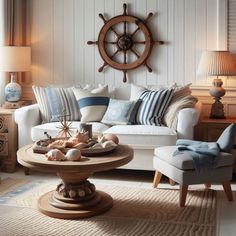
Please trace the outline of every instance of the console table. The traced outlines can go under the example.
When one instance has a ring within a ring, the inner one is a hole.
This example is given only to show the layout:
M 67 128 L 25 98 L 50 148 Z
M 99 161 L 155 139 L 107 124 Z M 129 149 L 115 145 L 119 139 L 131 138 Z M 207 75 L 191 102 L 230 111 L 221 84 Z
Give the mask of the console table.
M 27 145 L 18 150 L 17 155 L 17 159 L 20 164 L 28 168 L 44 172 L 55 172 L 63 181 L 57 186 L 56 190 L 51 191 L 41 196 L 38 201 L 38 207 L 39 211 L 48 216 L 57 218 L 68 219 L 74 219 L 90 217 L 101 214 L 111 208 L 113 204 L 113 200 L 111 196 L 102 191 L 96 190 L 95 185 L 91 183 L 88 179 L 94 172 L 109 170 L 126 164 L 133 159 L 133 149 L 126 145 L 119 145 L 111 152 L 107 154 L 96 156 L 98 157 L 82 157 L 82 161 L 48 161 L 44 154 L 33 153 L 32 145 Z

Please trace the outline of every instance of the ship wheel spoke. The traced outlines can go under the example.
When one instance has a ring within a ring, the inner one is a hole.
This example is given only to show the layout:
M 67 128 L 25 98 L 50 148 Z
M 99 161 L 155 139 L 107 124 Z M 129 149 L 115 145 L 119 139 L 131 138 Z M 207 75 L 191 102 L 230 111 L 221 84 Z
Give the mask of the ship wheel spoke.
M 103 13 L 102 15 L 100 12 L 99 17 L 103 20 L 104 24 L 108 22 L 107 21 L 103 15 Z
M 121 49 L 117 49 L 111 56 L 111 58 L 115 58 L 114 57 L 120 50 Z
M 115 29 L 112 27 L 110 27 L 110 30 L 118 37 L 122 36 L 121 35 L 117 33 Z
M 131 32 L 131 37 L 133 37 L 140 29 L 138 26 L 132 34 Z
M 157 43 L 161 45 L 162 45 L 166 43 L 163 41 L 154 41 L 152 42 Z
M 144 64 L 147 68 L 149 72 L 152 72 L 152 68 L 145 62 L 145 64 Z
M 128 34 L 127 33 L 127 23 L 128 22 L 124 21 L 124 35 Z
M 145 44 L 147 42 L 145 41 L 134 41 L 133 44 Z
M 140 55 L 132 48 L 131 47 L 131 52 L 132 52 L 137 56 L 135 57 L 140 58 Z
M 90 45 L 96 44 L 97 46 L 98 42 L 99 41 L 87 41 L 87 44 Z
M 123 4 L 123 15 L 127 15 L 127 4 Z
M 147 17 L 144 21 L 146 24 L 149 20 L 153 15 L 153 13 L 149 13 Z
M 117 44 L 117 42 L 115 41 L 110 41 L 112 42 L 106 41 L 103 42 L 106 44 Z
M 125 70 L 123 70 L 123 82 L 126 82 L 127 80 L 127 71 Z
M 107 67 L 107 63 L 104 62 L 102 66 L 97 70 L 100 72 L 102 72 L 105 67 L 106 65 Z
M 127 51 L 125 49 L 124 54 L 124 64 L 127 64 Z

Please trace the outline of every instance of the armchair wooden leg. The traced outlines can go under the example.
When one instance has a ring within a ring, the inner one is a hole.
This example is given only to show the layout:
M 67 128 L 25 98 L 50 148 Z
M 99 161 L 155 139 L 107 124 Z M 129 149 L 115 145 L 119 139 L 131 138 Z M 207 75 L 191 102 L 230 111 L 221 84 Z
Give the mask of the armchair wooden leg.
M 175 181 L 169 178 L 169 183 L 172 187 L 173 186 L 175 185 Z
M 204 184 L 205 186 L 205 188 L 210 188 L 211 187 L 211 183 L 210 184 L 209 182 Z
M 180 186 L 180 190 L 179 203 L 180 207 L 184 207 L 185 205 L 186 198 L 188 189 L 188 185 L 182 185 Z
M 162 176 L 162 173 L 158 171 L 156 171 L 155 174 L 153 181 L 153 187 L 156 188 L 160 181 Z
M 226 195 L 228 200 L 231 201 L 233 201 L 233 197 L 230 183 L 229 181 L 225 181 L 227 182 L 223 182 L 222 184 Z

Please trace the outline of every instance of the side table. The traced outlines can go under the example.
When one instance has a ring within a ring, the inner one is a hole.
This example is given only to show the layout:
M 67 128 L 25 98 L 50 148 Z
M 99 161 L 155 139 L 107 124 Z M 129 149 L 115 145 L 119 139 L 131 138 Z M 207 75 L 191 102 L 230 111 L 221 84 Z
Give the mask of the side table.
M 6 109 L 0 108 L 0 158 L 2 162 L 1 170 L 8 172 L 14 172 L 16 167 L 17 160 L 16 156 L 18 139 L 17 131 L 17 127 L 15 122 L 14 119 L 14 113 L 15 109 Z
M 204 118 L 200 121 L 203 126 L 203 130 L 202 139 L 204 141 L 214 142 L 217 141 L 217 140 L 225 128 L 231 124 L 232 123 L 236 123 L 236 117 L 229 117 L 225 119 L 220 119 Z M 236 172 L 236 148 L 234 144 L 233 154 L 235 157 L 235 161 L 233 167 L 233 172 Z M 236 144 L 236 134 L 235 137 L 234 143 Z

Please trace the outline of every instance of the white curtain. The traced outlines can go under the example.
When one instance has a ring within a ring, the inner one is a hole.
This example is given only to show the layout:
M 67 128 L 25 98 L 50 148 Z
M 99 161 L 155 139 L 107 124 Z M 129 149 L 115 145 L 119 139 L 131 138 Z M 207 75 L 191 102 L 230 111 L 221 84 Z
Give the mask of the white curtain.
M 6 46 L 8 45 L 13 46 L 17 46 L 26 45 L 26 12 L 27 0 L 0 0 L 0 46 Z M 4 91 L 5 86 L 9 81 L 9 77 L 8 73 L 4 73 L 0 72 L 0 105 L 1 105 L 5 102 Z M 21 74 L 17 77 L 21 78 Z

